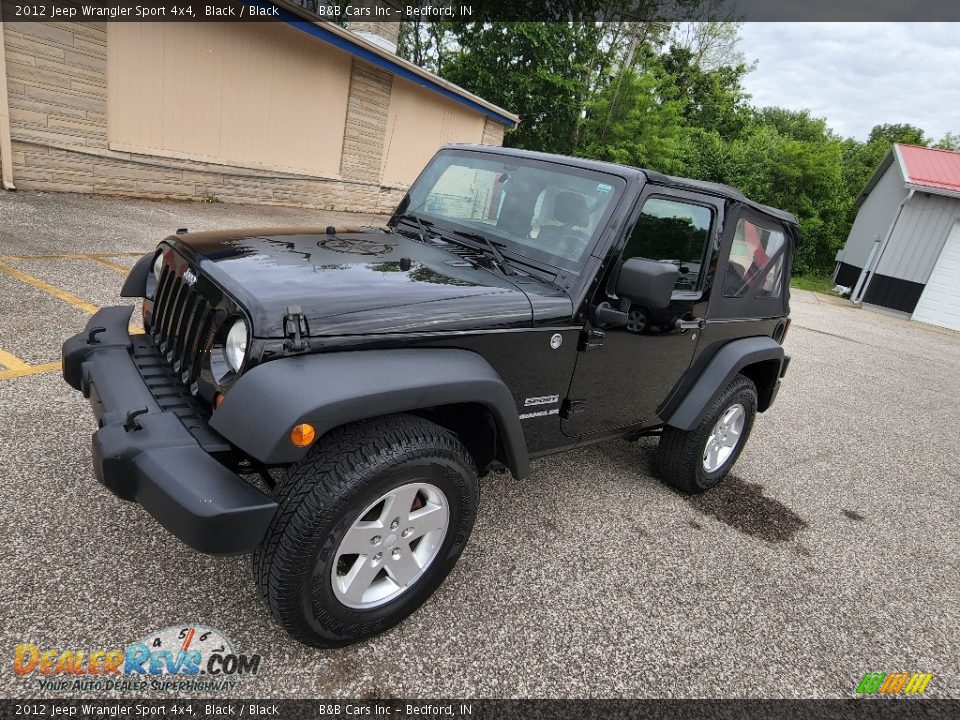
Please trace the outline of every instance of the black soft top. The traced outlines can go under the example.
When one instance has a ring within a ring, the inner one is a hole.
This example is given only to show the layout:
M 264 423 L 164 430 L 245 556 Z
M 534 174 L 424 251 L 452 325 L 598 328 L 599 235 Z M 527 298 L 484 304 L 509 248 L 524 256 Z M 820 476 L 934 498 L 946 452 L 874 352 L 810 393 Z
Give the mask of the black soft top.
M 741 203 L 796 227 L 798 219 L 791 213 L 753 201 L 736 188 L 728 185 L 666 175 L 662 173 L 608 162 L 554 154 L 485 145 L 467 144 L 451 144 L 443 147 L 458 150 L 468 150 L 501 155 L 534 159 L 618 175 L 628 180 L 639 178 L 643 178 L 652 183 L 678 189 L 693 191 L 724 198 Z
M 669 176 L 655 171 L 643 170 L 649 181 L 656 184 L 724 197 L 744 204 L 761 212 L 793 225 L 797 224 L 797 219 L 792 213 L 751 200 L 735 187 L 719 183 Z

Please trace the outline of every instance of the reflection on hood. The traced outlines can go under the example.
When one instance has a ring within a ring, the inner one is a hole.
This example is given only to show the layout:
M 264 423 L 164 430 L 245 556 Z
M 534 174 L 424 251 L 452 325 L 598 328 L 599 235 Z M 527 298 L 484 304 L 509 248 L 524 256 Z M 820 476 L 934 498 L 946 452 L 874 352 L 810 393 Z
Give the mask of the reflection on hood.
M 249 311 L 257 337 L 282 337 L 282 320 L 289 306 L 300 305 L 313 335 L 388 332 L 430 331 L 478 327 L 528 325 L 532 320 L 531 304 L 526 293 L 506 277 L 460 258 L 441 244 L 434 246 L 382 229 L 333 234 L 311 229 L 198 233 L 168 239 L 210 277 L 233 296 Z

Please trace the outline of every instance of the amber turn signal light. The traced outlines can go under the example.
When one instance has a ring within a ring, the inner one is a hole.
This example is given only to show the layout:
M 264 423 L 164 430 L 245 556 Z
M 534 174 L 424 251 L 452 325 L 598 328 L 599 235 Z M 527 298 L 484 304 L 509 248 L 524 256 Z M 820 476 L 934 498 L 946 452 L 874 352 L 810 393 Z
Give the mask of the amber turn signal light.
M 224 394 L 217 392 L 214 398 L 214 404 L 215 408 L 219 408 L 224 400 Z
M 314 427 L 308 423 L 302 423 L 293 427 L 290 434 L 291 442 L 298 447 L 306 447 L 312 443 L 316 436 L 316 432 Z

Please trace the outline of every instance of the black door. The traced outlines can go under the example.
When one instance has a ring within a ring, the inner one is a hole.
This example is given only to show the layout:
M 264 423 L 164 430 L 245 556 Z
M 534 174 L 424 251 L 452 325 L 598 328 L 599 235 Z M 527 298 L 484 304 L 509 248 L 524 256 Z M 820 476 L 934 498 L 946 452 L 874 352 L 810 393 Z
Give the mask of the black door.
M 562 430 L 570 437 L 633 425 L 657 423 L 657 410 L 678 383 L 692 360 L 699 335 L 698 321 L 704 317 L 716 256 L 717 232 L 723 213 L 722 203 L 710 197 L 650 186 L 639 201 L 621 245 L 609 283 L 598 291 L 594 306 L 606 301 L 612 308 L 624 309 L 626 302 L 616 297 L 614 290 L 619 265 L 625 260 L 637 257 L 676 264 L 680 270 L 669 308 L 658 310 L 630 307 L 627 326 L 588 325 L 562 416 Z

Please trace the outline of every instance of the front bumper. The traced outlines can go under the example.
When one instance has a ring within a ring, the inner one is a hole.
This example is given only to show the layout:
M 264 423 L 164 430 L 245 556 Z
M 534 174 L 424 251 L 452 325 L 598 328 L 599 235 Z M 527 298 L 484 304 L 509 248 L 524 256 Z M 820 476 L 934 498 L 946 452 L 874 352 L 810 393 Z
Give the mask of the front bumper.
M 64 379 L 88 398 L 101 427 L 93 434 L 93 462 L 97 479 L 121 499 L 138 502 L 165 528 L 194 549 L 209 553 L 230 554 L 249 552 L 258 546 L 277 508 L 277 502 L 223 466 L 201 446 L 200 437 L 208 447 L 224 442 L 207 427 L 205 420 L 186 410 L 186 402 L 170 402 L 169 389 L 164 396 L 154 396 L 142 369 L 144 356 L 153 359 L 158 370 L 165 361 L 147 336 L 130 336 L 128 328 L 131 306 L 103 308 L 92 317 L 83 332 L 65 341 L 62 351 Z

